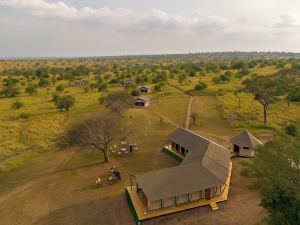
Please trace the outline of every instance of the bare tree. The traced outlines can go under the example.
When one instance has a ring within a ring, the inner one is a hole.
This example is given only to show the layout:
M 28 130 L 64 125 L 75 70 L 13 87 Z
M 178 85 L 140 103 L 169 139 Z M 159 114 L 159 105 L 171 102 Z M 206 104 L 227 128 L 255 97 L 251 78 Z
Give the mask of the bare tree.
M 82 121 L 78 123 L 71 128 L 67 134 L 68 143 L 72 145 L 92 146 L 99 150 L 103 152 L 104 156 L 104 161 L 107 162 L 109 161 L 109 147 L 113 140 L 120 138 L 124 135 L 125 127 L 122 127 L 121 123 L 121 119 L 116 114 L 108 113 L 97 113 Z M 131 134 L 127 132 L 126 134 L 126 138 Z

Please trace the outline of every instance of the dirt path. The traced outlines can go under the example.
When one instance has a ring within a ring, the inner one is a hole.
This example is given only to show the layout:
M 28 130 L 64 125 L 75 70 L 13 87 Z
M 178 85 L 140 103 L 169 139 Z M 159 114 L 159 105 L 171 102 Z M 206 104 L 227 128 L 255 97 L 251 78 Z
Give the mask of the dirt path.
M 173 121 L 171 120 L 167 117 L 161 113 L 154 111 L 153 112 L 159 116 L 160 116 L 171 124 L 175 126 L 176 127 L 181 127 Z
M 189 129 L 190 124 L 191 110 L 193 99 L 193 98 L 194 97 L 190 96 L 189 104 L 188 105 L 186 117 L 185 124 L 185 128 L 188 129 Z

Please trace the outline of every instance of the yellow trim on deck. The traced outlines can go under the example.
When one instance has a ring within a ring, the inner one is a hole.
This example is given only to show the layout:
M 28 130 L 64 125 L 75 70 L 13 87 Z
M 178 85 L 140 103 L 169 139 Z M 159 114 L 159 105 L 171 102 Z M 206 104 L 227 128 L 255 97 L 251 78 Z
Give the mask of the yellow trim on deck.
M 232 162 L 230 162 L 228 175 L 227 178 L 225 188 L 220 196 L 207 200 L 204 199 L 183 204 L 172 207 L 165 208 L 157 210 L 153 210 L 149 211 L 144 204 L 138 195 L 135 187 L 134 185 L 131 190 L 131 186 L 126 187 L 127 190 L 131 199 L 139 220 L 140 221 L 152 218 L 161 216 L 178 212 L 202 206 L 210 205 L 213 211 L 218 209 L 218 207 L 216 203 L 226 201 L 228 198 L 229 188 L 231 176 L 232 166 Z

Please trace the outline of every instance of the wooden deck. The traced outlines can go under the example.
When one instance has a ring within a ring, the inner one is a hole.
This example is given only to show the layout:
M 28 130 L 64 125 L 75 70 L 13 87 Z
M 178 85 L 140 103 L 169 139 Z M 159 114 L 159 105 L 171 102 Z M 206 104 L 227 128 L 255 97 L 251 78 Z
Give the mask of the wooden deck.
M 232 166 L 232 162 L 230 162 L 230 164 L 228 176 L 226 182 L 226 186 L 221 196 L 207 200 L 204 199 L 183 204 L 172 207 L 164 208 L 162 209 L 149 211 L 147 209 L 137 193 L 135 185 L 131 188 L 130 186 L 126 187 L 126 189 L 128 193 L 139 221 L 161 216 L 178 212 L 202 206 L 206 206 L 207 205 L 211 206 L 212 210 L 217 210 L 218 208 L 217 204 L 215 203 L 226 201 L 228 198 L 229 187 L 230 183 Z

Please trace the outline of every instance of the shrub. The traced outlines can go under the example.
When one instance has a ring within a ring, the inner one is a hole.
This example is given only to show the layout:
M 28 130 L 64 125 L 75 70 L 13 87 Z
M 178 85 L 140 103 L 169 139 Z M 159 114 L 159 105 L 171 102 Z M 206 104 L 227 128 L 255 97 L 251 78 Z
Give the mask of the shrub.
M 37 88 L 38 88 L 37 85 L 30 84 L 26 87 L 25 92 L 26 93 L 30 95 L 30 96 L 35 95 L 38 93 Z
M 295 92 L 291 98 L 291 101 L 294 102 L 300 102 L 300 88 L 297 88 Z
M 139 94 L 140 93 L 136 90 L 133 90 L 131 93 L 132 96 L 138 96 Z
M 31 116 L 29 115 L 31 114 L 27 113 L 24 112 L 20 114 L 19 118 L 23 119 L 27 119 Z
M 12 102 L 11 109 L 12 109 L 16 110 L 22 108 L 24 105 L 24 103 L 23 103 L 18 100 L 16 101 L 13 103 Z
M 201 82 L 195 86 L 194 89 L 194 90 L 199 91 L 197 90 L 202 90 L 206 88 L 207 88 L 207 84 L 203 82 Z
M 288 135 L 295 136 L 297 132 L 297 127 L 293 124 L 291 124 L 285 127 L 285 131 Z
M 51 101 L 55 102 L 59 96 L 57 93 L 53 93 L 52 96 L 52 100 Z
M 64 90 L 64 85 L 61 84 L 56 87 L 56 91 L 61 92 L 65 91 Z
M 16 87 L 12 86 L 5 86 L 7 87 L 3 87 L 0 93 L 0 95 L 2 95 L 4 97 L 15 97 L 19 95 L 20 94 L 20 90 Z
M 39 82 L 39 86 L 42 87 L 46 87 L 50 84 L 48 80 L 44 78 L 41 78 Z

